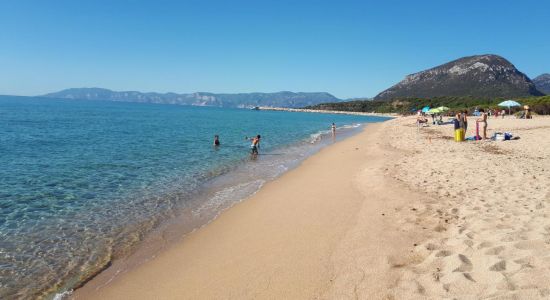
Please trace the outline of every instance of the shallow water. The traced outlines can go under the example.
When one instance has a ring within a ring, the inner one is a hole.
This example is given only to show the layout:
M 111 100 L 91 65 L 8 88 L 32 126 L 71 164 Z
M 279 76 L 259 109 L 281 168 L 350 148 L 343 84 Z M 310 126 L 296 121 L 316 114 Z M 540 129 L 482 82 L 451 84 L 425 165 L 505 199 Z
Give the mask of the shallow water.
M 253 193 L 266 181 L 274 178 L 320 148 L 328 140 L 321 138 L 334 121 L 345 136 L 347 126 L 385 120 L 377 117 L 298 113 L 127 103 L 60 100 L 14 97 L 0 97 L 0 298 L 50 296 L 57 292 L 68 290 L 103 267 L 115 257 L 123 256 L 148 233 L 166 220 L 179 216 L 184 209 L 192 212 L 185 215 L 190 224 L 200 224 L 208 221 L 223 209 Z M 254 160 L 249 159 L 249 142 L 244 137 L 262 134 L 261 155 Z M 214 134 L 219 134 L 222 146 L 212 147 Z

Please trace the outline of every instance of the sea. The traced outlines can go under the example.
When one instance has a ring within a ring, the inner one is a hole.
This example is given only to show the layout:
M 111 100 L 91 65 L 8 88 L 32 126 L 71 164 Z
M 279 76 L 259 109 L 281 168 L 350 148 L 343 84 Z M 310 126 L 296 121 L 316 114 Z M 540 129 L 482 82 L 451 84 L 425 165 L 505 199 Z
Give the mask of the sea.
M 293 112 L 100 101 L 84 101 L 26 97 L 0 96 L 0 299 L 27 298 L 53 298 L 71 291 L 118 259 L 132 254 L 150 235 L 162 235 L 162 229 L 171 224 L 171 235 L 178 238 L 209 222 L 225 209 L 255 193 L 265 183 L 276 178 L 325 146 L 359 132 L 365 124 L 384 121 L 384 117 Z M 250 155 L 250 137 L 260 134 L 261 138 L 259 156 Z M 332 136 L 330 127 L 333 122 L 337 125 L 337 136 Z M 214 135 L 219 135 L 221 146 L 213 146 Z

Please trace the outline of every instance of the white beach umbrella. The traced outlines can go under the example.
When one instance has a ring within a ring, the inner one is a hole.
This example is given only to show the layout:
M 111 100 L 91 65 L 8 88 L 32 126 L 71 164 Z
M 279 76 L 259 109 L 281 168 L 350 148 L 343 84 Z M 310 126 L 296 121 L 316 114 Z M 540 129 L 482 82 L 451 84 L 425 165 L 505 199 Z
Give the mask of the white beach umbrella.
M 511 107 L 514 107 L 521 106 L 521 104 L 513 100 L 507 100 L 498 104 L 498 106 L 504 107 L 508 107 L 509 109 L 509 114 L 511 114 Z

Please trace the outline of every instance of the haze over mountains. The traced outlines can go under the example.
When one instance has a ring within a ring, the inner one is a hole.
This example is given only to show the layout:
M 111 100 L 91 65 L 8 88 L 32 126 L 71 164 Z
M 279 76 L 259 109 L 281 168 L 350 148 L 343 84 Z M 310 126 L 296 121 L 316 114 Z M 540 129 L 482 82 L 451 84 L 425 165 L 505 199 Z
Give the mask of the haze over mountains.
M 221 94 L 201 92 L 187 94 L 167 93 L 155 93 L 153 92 L 145 93 L 134 91 L 116 91 L 100 88 L 73 88 L 47 94 L 43 97 L 67 99 L 99 100 L 149 103 L 206 106 L 242 108 L 257 106 L 262 106 L 285 107 L 296 108 L 328 102 L 339 102 L 341 100 L 328 93 L 322 92 L 316 92 L 312 93 L 302 92 L 295 93 L 286 91 L 273 93 L 253 93 Z
M 536 88 L 534 83 L 524 74 L 518 70 L 509 61 L 498 55 L 477 55 L 458 59 L 430 69 L 406 76 L 404 80 L 377 95 L 374 100 L 389 100 L 397 98 L 417 97 L 428 98 L 446 96 L 494 97 L 515 97 L 540 96 L 544 94 Z

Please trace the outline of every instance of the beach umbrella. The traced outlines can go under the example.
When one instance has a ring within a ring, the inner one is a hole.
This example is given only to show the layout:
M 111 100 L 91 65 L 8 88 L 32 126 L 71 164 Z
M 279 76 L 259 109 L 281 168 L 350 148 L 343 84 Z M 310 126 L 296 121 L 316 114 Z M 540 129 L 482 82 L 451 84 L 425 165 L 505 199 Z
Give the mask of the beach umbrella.
M 441 113 L 440 109 L 438 108 L 433 108 L 429 110 L 426 112 L 429 114 L 436 114 Z
M 444 106 L 441 106 L 437 108 L 440 112 L 444 112 L 449 110 L 449 108 Z
M 509 114 L 511 114 L 511 107 L 514 107 L 521 106 L 521 104 L 513 100 L 507 100 L 498 104 L 498 106 L 504 107 L 508 107 L 509 109 Z
M 426 107 L 422 108 L 422 112 L 425 113 L 429 111 L 430 109 L 430 107 L 428 106 L 424 106 Z

